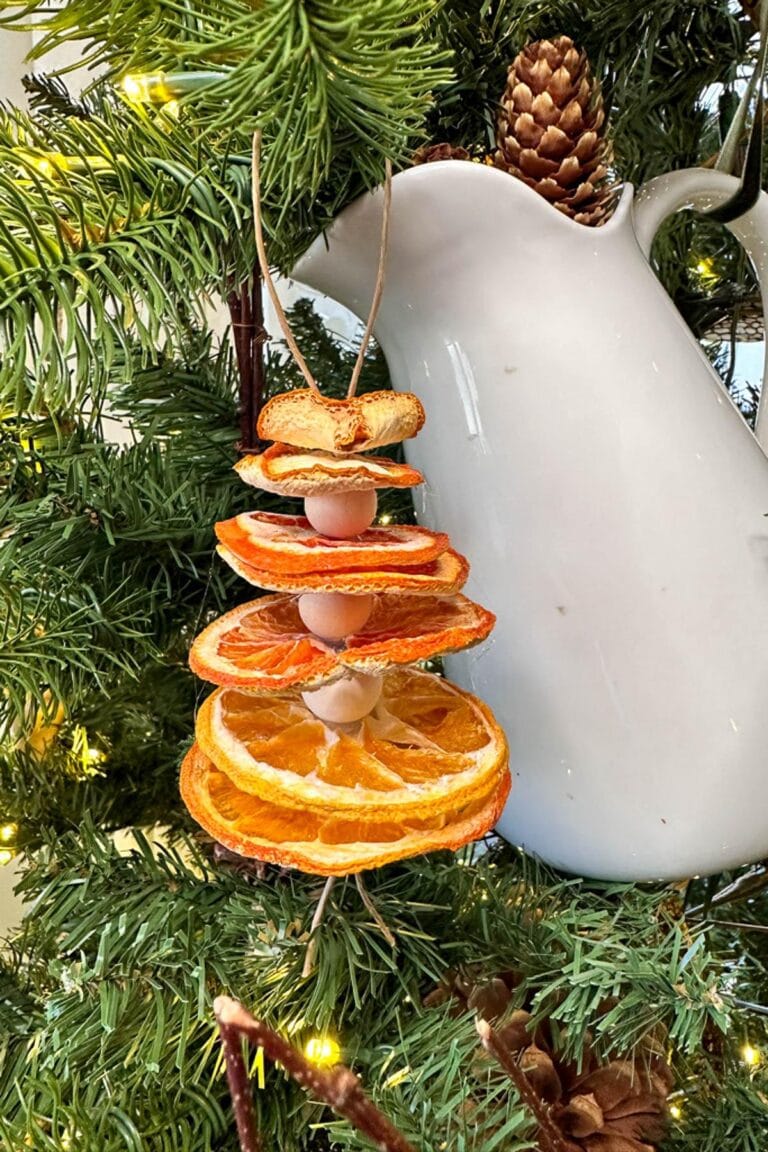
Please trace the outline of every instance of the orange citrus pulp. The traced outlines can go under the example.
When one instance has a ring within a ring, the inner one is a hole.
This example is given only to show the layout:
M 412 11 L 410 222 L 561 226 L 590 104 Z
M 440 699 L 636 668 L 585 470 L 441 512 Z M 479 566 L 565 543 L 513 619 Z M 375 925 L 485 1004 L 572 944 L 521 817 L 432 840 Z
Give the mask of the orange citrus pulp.
M 335 539 L 318 534 L 305 517 L 261 512 L 250 512 L 216 524 L 215 530 L 220 543 L 246 563 L 278 574 L 298 574 L 339 569 L 374 569 L 383 565 L 421 565 L 434 560 L 449 547 L 449 538 L 446 534 L 411 525 L 398 525 L 385 528 L 373 527 L 351 538 Z
M 382 594 L 377 596 L 370 618 L 358 633 L 348 636 L 343 648 L 335 648 L 308 632 L 299 615 L 297 597 L 283 594 L 266 597 L 241 605 L 215 621 L 195 639 L 190 654 L 190 667 L 202 678 L 222 686 L 233 686 L 252 691 L 275 691 L 294 685 L 314 685 L 338 678 L 346 668 L 371 673 L 468 647 L 488 637 L 495 621 L 494 615 L 462 595 L 425 597 L 405 594 Z
M 485 794 L 434 816 L 387 818 L 363 813 L 353 817 L 341 816 L 332 810 L 322 813 L 280 806 L 239 790 L 232 780 L 212 763 L 195 743 L 182 764 L 181 794 L 193 818 L 224 846 L 239 854 L 322 875 L 345 875 L 432 850 L 456 848 L 483 835 L 497 822 L 510 788 L 509 774 L 505 771 L 493 778 Z
M 390 565 L 369 569 L 351 569 L 341 566 L 337 570 L 311 571 L 300 574 L 270 572 L 244 561 L 226 546 L 218 545 L 217 551 L 223 560 L 240 576 L 253 585 L 270 590 L 292 592 L 338 592 L 357 593 L 397 591 L 410 592 L 427 596 L 458 591 L 465 584 L 470 566 L 464 557 L 450 548 L 430 563 L 405 567 L 394 562 Z
M 328 726 L 312 714 L 295 689 L 272 695 L 252 695 L 233 688 L 218 688 L 204 702 L 197 716 L 196 733 L 201 750 L 240 790 L 279 806 L 372 819 L 436 816 L 484 797 L 508 761 L 506 739 L 485 703 L 436 675 L 411 668 L 389 670 L 384 676 L 382 695 L 374 710 L 357 724 Z

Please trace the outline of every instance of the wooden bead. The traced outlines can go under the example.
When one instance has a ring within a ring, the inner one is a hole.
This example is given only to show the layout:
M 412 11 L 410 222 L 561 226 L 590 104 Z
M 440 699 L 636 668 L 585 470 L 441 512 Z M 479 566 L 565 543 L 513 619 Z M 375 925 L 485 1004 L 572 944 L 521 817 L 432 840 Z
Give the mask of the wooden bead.
M 345 538 L 357 535 L 365 531 L 375 520 L 377 505 L 377 494 L 375 488 L 367 490 L 306 497 L 304 503 L 306 517 L 317 531 L 323 535 L 335 538 Z
M 311 712 L 320 719 L 328 723 L 353 723 L 368 715 L 378 702 L 382 689 L 382 676 L 353 672 L 334 682 L 316 689 L 302 692 L 302 699 Z
M 371 594 L 358 595 L 343 593 L 305 593 L 298 598 L 298 610 L 302 621 L 310 632 L 325 640 L 338 641 L 360 630 L 369 618 L 373 608 L 374 599 Z

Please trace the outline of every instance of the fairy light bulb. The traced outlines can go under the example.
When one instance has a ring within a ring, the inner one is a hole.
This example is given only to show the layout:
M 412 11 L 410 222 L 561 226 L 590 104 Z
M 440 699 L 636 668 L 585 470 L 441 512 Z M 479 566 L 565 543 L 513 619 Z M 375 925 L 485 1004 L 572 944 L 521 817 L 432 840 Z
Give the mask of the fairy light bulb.
M 341 1050 L 337 1041 L 332 1036 L 321 1034 L 309 1038 L 304 1047 L 304 1054 L 309 1062 L 319 1067 L 330 1067 L 339 1063 L 341 1056 Z
M 19 829 L 17 824 L 14 822 L 9 822 L 0 826 L 0 844 L 11 844 L 15 842 L 17 838 Z
M 35 170 L 41 175 L 47 179 L 54 179 L 57 173 L 57 166 L 47 157 L 44 156 L 40 157 L 35 157 L 31 162 Z
M 742 1062 L 748 1067 L 754 1067 L 760 1062 L 761 1058 L 760 1051 L 747 1041 L 741 1048 L 740 1053 Z
M 141 74 L 128 74 L 122 78 L 121 84 L 123 92 L 129 100 L 140 103 L 149 102 L 151 98 L 151 83 L 149 77 Z
M 14 856 L 14 852 L 8 848 L 0 848 L 0 866 L 5 866 L 13 860 Z
M 682 1117 L 682 1110 L 679 1104 L 673 1102 L 669 1107 L 669 1112 L 673 1119 L 679 1121 Z

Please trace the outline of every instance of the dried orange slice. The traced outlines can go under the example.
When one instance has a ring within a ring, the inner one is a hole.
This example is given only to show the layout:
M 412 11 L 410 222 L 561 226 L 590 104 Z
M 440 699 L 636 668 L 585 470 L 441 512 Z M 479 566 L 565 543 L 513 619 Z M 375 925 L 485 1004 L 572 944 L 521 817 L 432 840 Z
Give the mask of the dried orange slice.
M 416 394 L 379 391 L 344 399 L 326 397 L 311 389 L 299 389 L 274 396 L 261 408 L 256 429 L 260 438 L 286 443 L 304 448 L 328 450 L 334 452 L 358 452 L 398 442 L 416 435 L 423 425 L 426 414 Z
M 413 487 L 423 483 L 423 475 L 415 469 L 387 458 L 356 455 L 337 456 L 330 452 L 305 450 L 277 442 L 260 455 L 246 455 L 234 467 L 243 482 L 255 487 L 289 497 L 300 497 L 392 487 L 399 488 Z
M 409 817 L 393 819 L 360 816 L 349 818 L 333 813 L 317 813 L 276 805 L 241 790 L 205 756 L 197 744 L 192 746 L 181 767 L 181 794 L 193 818 L 224 846 L 242 856 L 255 858 L 321 875 L 343 875 L 382 865 L 395 860 L 439 849 L 454 849 L 483 835 L 497 822 L 510 788 L 509 772 L 503 771 L 493 779 L 486 794 L 441 814 L 425 818 Z
M 383 564 L 407 566 L 431 562 L 449 547 L 449 536 L 419 526 L 403 525 L 370 528 L 354 537 L 337 539 L 320 535 L 305 517 L 263 512 L 250 512 L 216 524 L 215 531 L 220 542 L 243 561 L 272 572 L 292 574 L 338 569 L 374 569 Z
M 315 571 L 298 574 L 270 572 L 244 561 L 227 547 L 219 544 L 217 551 L 223 560 L 239 575 L 251 584 L 264 589 L 297 593 L 308 592 L 345 592 L 354 594 L 382 591 L 405 591 L 426 596 L 442 593 L 449 594 L 463 588 L 469 573 L 469 566 L 465 557 L 450 548 L 428 564 L 400 567 L 394 564 L 370 570 L 341 568 L 337 570 Z
M 405 594 L 378 595 L 369 620 L 359 632 L 346 638 L 345 646 L 337 650 L 310 633 L 300 620 L 297 597 L 286 595 L 269 596 L 241 605 L 213 622 L 194 641 L 189 656 L 190 667 L 200 677 L 218 685 L 233 686 L 252 691 L 278 691 L 292 685 L 314 685 L 336 679 L 346 667 L 370 674 L 468 647 L 485 639 L 494 626 L 494 615 L 462 595 L 425 597 Z
M 357 724 L 330 727 L 313 715 L 295 689 L 274 695 L 250 695 L 233 688 L 218 688 L 203 704 L 197 716 L 196 735 L 202 750 L 240 789 L 277 805 L 368 817 L 432 816 L 483 797 L 507 760 L 506 739 L 487 706 L 473 696 L 436 675 L 410 668 L 393 670 L 385 674 L 382 695 L 374 710 Z
M 299 616 L 296 596 L 282 594 L 266 597 L 241 605 L 213 622 L 195 640 L 189 654 L 189 666 L 201 678 L 222 686 L 231 685 L 258 691 L 275 691 L 297 684 L 308 685 L 324 683 L 339 676 L 342 672 L 336 652 L 327 644 L 307 631 Z

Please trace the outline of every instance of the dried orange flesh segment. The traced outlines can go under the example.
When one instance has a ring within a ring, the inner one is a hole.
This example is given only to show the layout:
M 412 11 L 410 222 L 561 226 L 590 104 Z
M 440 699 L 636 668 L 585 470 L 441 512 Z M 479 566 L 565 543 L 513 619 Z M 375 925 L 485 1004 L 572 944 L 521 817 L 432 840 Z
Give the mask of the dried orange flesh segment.
M 497 822 L 511 786 L 508 771 L 502 771 L 491 780 L 486 793 L 434 816 L 390 819 L 364 814 L 346 818 L 333 812 L 319 813 L 281 806 L 242 791 L 206 757 L 198 745 L 193 745 L 182 766 L 181 794 L 191 814 L 204 829 L 226 847 L 238 854 L 321 875 L 344 875 L 379 866 L 403 858 L 440 849 L 455 849 L 483 835 Z
M 265 597 L 242 605 L 215 620 L 193 641 L 189 656 L 190 667 L 200 677 L 216 684 L 260 691 L 277 691 L 298 684 L 311 685 L 324 683 L 341 675 L 342 671 L 336 652 L 327 644 L 307 631 L 299 616 L 296 596 L 281 594 Z
M 382 696 L 373 711 L 357 724 L 327 726 L 310 712 L 295 689 L 270 696 L 250 695 L 234 688 L 219 688 L 201 705 L 195 731 L 202 750 L 240 789 L 276 804 L 342 814 L 393 817 L 435 815 L 486 794 L 491 781 L 507 762 L 507 740 L 486 705 L 467 692 L 433 674 L 406 667 L 385 673 Z
M 373 527 L 351 538 L 334 539 L 320 535 L 305 517 L 256 511 L 243 514 L 214 525 L 219 542 L 245 562 L 275 573 L 298 574 L 339 569 L 375 569 L 385 565 L 408 566 L 429 563 L 449 547 L 448 535 L 413 525 L 398 525 L 390 527 Z
M 496 623 L 494 614 L 461 594 L 433 596 L 426 600 L 421 596 L 394 593 L 377 597 L 372 613 L 364 627 L 358 633 L 348 636 L 338 658 L 345 666 L 368 673 L 382 671 L 394 664 L 406 664 L 465 649 L 487 638 Z
M 327 451 L 302 449 L 276 442 L 261 454 L 244 456 L 235 466 L 235 470 L 245 483 L 264 490 L 291 497 L 301 497 L 388 487 L 403 488 L 420 485 L 424 479 L 421 473 L 408 465 L 383 457 L 355 455 L 339 456 Z
M 298 574 L 269 572 L 246 562 L 224 545 L 219 545 L 216 552 L 236 573 L 251 584 L 268 590 L 298 593 L 309 592 L 343 592 L 353 594 L 400 591 L 427 596 L 458 591 L 466 582 L 469 572 L 468 561 L 460 554 L 450 548 L 430 563 L 405 567 L 383 566 L 372 570 L 340 568 L 332 571 L 315 571 Z
M 369 620 L 359 632 L 348 637 L 342 645 L 334 647 L 308 632 L 300 617 L 297 596 L 278 594 L 243 604 L 211 623 L 194 641 L 189 656 L 190 667 L 200 677 L 221 686 L 234 686 L 249 691 L 278 691 L 294 685 L 310 686 L 336 680 L 346 668 L 373 674 L 390 667 L 425 660 L 446 652 L 464 649 L 488 637 L 495 620 L 494 615 L 462 595 L 425 597 L 406 594 L 378 594 Z

